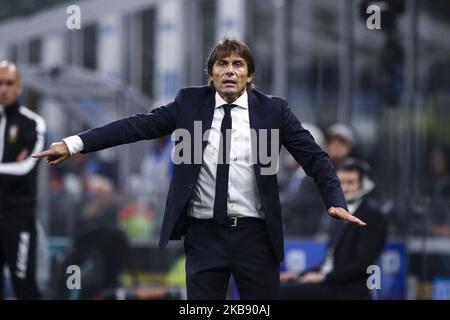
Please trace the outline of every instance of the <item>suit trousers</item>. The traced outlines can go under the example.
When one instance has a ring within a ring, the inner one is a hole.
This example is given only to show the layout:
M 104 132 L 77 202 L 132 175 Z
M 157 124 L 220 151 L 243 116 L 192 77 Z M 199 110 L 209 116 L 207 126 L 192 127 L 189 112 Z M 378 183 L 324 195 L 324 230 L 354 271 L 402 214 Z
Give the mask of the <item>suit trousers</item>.
M 279 275 L 280 265 L 275 253 L 268 231 L 265 220 L 254 218 L 237 218 L 236 226 L 224 225 L 218 225 L 212 219 L 204 220 L 190 218 L 191 222 L 187 230 L 184 245 L 186 256 L 186 276 L 187 298 L 192 299 L 225 300 L 227 293 L 230 276 L 233 275 L 241 299 L 279 299 Z

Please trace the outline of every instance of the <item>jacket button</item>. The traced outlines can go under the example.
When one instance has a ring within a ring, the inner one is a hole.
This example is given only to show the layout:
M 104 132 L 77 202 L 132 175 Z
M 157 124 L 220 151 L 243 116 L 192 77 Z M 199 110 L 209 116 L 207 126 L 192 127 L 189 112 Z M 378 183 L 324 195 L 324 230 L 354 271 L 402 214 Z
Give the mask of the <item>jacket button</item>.
M 190 189 L 191 189 L 195 186 L 193 184 L 189 184 L 188 187 Z

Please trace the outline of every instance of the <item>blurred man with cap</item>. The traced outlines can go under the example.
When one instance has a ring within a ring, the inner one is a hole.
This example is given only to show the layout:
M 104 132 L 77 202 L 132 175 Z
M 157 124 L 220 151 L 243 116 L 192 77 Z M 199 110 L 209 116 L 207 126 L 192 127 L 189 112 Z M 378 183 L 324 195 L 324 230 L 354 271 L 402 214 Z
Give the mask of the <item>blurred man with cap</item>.
M 387 229 L 385 219 L 380 213 L 376 204 L 370 195 L 374 189 L 375 185 L 369 174 L 370 168 L 366 162 L 349 157 L 338 166 L 337 171 L 348 207 L 351 214 L 367 222 L 367 228 L 363 230 L 342 221 L 336 221 L 336 225 L 328 242 L 326 257 L 320 265 L 308 271 L 298 274 L 287 272 L 281 275 L 282 286 L 280 292 L 282 299 L 370 299 L 371 295 L 366 283 L 368 278 L 367 267 L 374 265 L 384 246 L 387 235 Z

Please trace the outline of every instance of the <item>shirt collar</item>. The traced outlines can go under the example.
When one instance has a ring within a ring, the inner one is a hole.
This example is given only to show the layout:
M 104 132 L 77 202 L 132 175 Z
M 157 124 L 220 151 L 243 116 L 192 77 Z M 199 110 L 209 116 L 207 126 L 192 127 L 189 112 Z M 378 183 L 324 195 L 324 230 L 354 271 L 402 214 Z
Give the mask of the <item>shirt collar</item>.
M 246 89 L 243 94 L 236 100 L 233 102 L 231 103 L 245 109 L 249 108 L 248 107 L 248 95 Z M 215 97 L 215 108 L 219 108 L 221 106 L 225 104 L 228 104 L 218 93 L 216 90 Z

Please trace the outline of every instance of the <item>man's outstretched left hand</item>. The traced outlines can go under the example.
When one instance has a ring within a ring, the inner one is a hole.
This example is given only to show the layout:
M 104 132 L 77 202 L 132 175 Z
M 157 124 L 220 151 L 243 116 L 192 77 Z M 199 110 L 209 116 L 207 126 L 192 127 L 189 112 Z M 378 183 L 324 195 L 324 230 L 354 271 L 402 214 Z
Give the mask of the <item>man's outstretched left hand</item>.
M 328 210 L 328 214 L 332 217 L 339 219 L 345 220 L 359 225 L 361 226 L 365 226 L 367 224 L 356 217 L 354 216 L 353 216 L 349 213 L 343 208 L 339 207 L 330 207 Z

